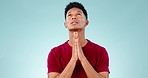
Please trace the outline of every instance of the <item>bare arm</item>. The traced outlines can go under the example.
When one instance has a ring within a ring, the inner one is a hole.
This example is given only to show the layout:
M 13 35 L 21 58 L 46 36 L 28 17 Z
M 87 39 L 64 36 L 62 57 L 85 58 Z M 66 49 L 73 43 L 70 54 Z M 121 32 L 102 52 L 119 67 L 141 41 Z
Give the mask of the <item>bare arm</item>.
M 85 57 L 82 59 L 81 58 L 81 63 L 86 73 L 88 78 L 108 78 L 108 74 L 109 76 L 108 72 L 101 72 L 99 73 L 94 70 L 94 69 Z
M 65 68 L 62 72 L 63 73 L 52 72 L 48 74 L 48 78 L 71 78 L 73 72 L 76 64 L 76 61 L 79 59 L 80 60 L 83 67 L 88 78 L 108 78 L 108 72 L 99 72 L 101 73 L 96 72 L 87 59 L 84 55 L 81 47 L 79 44 L 78 39 L 77 35 L 78 37 L 78 35 L 79 34 L 75 33 L 74 38 L 75 43 L 72 49 L 72 56 L 69 62 Z
M 77 41 L 75 41 L 76 45 L 76 51 L 78 54 L 78 58 L 81 62 L 82 66 L 83 67 L 88 78 L 108 78 L 108 72 L 99 72 L 101 73 L 96 72 L 89 62 L 85 56 L 79 43 L 79 40 L 77 36 L 78 36 L 78 33 L 75 33 L 76 35 L 75 34 L 76 38 L 75 40 Z
M 77 51 L 76 42 L 73 46 L 72 51 L 72 56 L 69 62 L 65 68 L 62 72 L 63 73 L 52 72 L 48 74 L 48 78 L 71 78 L 73 72 L 76 65 L 76 63 L 78 59 L 78 52 L 75 51 Z M 73 38 L 74 38 L 74 37 L 73 36 Z
M 65 68 L 62 73 L 52 72 L 48 74 L 48 78 L 71 78 L 72 74 L 76 64 L 76 61 L 71 59 Z

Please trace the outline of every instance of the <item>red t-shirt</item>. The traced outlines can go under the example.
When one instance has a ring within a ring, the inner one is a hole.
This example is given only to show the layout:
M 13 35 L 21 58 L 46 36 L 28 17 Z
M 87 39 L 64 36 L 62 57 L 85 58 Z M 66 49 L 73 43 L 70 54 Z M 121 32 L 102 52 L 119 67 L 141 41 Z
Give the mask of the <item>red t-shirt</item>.
M 88 41 L 86 45 L 83 47 L 82 48 L 84 54 L 87 59 L 92 66 L 98 73 L 101 72 L 105 72 L 103 71 L 109 72 L 109 59 L 108 54 L 104 47 L 102 47 L 88 40 L 86 41 Z M 67 65 L 71 58 L 72 54 L 72 48 L 68 43 L 68 42 L 67 40 L 64 44 L 60 45 L 57 47 L 53 48 L 50 52 L 48 56 L 47 67 L 48 67 L 48 73 L 52 72 L 56 72 L 61 73 Z M 81 61 L 77 61 L 74 71 L 73 70 L 72 78 L 87 78 L 86 74 L 80 62 Z

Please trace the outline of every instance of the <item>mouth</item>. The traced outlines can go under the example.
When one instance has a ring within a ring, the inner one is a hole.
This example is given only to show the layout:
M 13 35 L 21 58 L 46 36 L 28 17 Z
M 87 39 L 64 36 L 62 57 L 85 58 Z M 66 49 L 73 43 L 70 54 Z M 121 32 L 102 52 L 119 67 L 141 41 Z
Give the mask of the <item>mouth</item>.
M 73 21 L 69 24 L 75 25 L 78 24 L 78 21 Z

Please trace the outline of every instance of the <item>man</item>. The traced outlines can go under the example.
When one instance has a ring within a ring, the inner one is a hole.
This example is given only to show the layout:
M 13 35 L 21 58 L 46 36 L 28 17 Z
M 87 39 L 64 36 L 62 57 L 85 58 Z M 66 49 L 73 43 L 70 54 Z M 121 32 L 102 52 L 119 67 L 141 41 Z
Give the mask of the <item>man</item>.
M 85 9 L 81 3 L 75 2 L 70 2 L 65 9 L 65 19 L 66 19 L 64 24 L 67 29 L 68 27 L 69 33 L 69 40 L 67 41 L 63 44 L 56 47 L 51 50 L 48 56 L 48 78 L 108 78 L 109 72 L 108 65 L 109 67 L 109 60 L 107 52 L 104 48 L 94 43 L 87 39 L 85 39 L 85 28 L 88 24 L 89 23 L 88 20 L 87 13 Z

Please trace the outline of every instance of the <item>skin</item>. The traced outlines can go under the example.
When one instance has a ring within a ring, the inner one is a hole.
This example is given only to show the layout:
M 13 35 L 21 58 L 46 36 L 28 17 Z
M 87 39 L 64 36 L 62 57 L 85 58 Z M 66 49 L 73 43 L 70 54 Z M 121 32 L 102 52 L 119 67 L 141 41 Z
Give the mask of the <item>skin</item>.
M 85 28 L 88 24 L 89 23 L 84 14 L 82 10 L 78 8 L 71 8 L 67 13 L 66 18 L 66 22 L 65 20 L 64 25 L 67 29 L 68 27 L 69 33 L 69 40 L 68 42 L 71 47 L 72 45 L 72 56 L 69 62 L 65 68 L 62 73 L 54 72 L 52 72 L 48 73 L 48 78 L 71 78 L 73 72 L 76 65 L 77 60 L 80 60 L 81 63 L 83 68 L 84 68 L 86 74 L 88 78 L 107 78 L 109 77 L 109 73 L 104 71 L 105 72 L 96 72 L 87 59 L 84 54 L 82 48 L 84 46 L 87 44 L 87 40 L 85 38 Z

